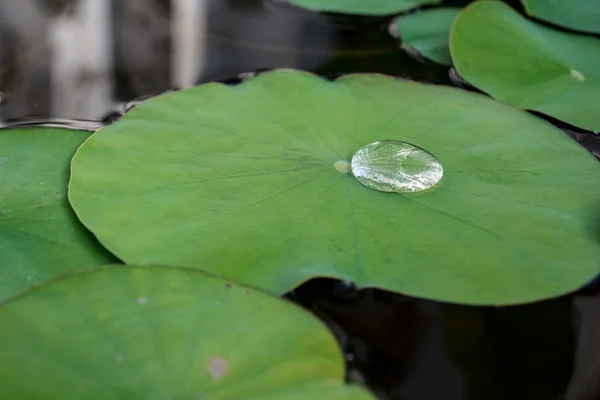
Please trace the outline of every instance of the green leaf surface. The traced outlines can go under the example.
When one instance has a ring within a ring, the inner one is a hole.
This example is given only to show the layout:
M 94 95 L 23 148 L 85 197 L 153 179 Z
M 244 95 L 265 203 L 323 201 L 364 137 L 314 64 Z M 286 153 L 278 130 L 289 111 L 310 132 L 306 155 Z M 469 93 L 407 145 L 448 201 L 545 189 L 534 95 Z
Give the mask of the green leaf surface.
M 498 1 L 479 1 L 465 8 L 458 16 L 451 31 L 450 46 L 454 63 L 461 76 L 479 89 L 504 102 L 520 108 L 534 110 L 587 130 L 600 130 L 600 114 L 597 109 L 600 99 L 600 39 L 558 31 L 527 20 L 507 5 Z
M 481 95 L 447 87 L 420 84 L 375 74 L 351 74 L 331 82 L 308 73 L 286 70 L 265 73 L 236 86 L 213 83 L 154 98 L 141 104 L 116 123 L 95 133 L 79 150 L 73 161 L 69 199 L 80 218 L 110 250 L 130 264 L 160 264 L 198 267 L 280 294 L 315 276 L 331 276 L 420 297 L 464 303 L 493 304 L 522 302 L 563 294 L 580 286 L 600 271 L 596 219 L 600 197 L 600 163 L 559 129 L 536 117 Z M 383 193 L 363 186 L 352 176 L 341 172 L 358 149 L 377 140 L 401 140 L 433 153 L 443 165 L 445 175 L 435 187 L 418 193 Z
M 554 24 L 560 26 L 584 32 L 600 33 L 600 1 L 596 0 L 522 0 L 528 15 Z
M 252 289 L 223 281 L 195 270 L 161 267 L 113 266 L 73 275 L 39 287 L 5 303 L 0 309 L 0 383 L 3 399 L 81 400 L 226 399 L 273 400 L 278 399 L 365 400 L 373 398 L 361 388 L 344 384 L 344 362 L 335 340 L 323 324 L 307 312 L 292 304 Z
M 452 7 L 439 8 L 417 12 L 399 17 L 394 23 L 396 32 L 400 36 L 403 45 L 413 49 L 427 58 L 438 63 L 446 65 L 452 65 L 452 60 L 449 48 L 449 37 L 452 24 L 461 9 Z
M 314 11 L 358 15 L 366 15 L 371 16 L 388 15 L 403 12 L 419 6 L 431 4 L 438 4 L 441 0 L 344 0 L 287 0 L 288 3 Z
M 116 260 L 103 249 L 89 232 L 78 221 L 67 200 L 67 190 L 70 160 L 83 141 L 89 137 L 89 132 L 47 128 L 25 128 L 0 131 L 0 301 L 30 286 L 70 271 L 102 265 Z

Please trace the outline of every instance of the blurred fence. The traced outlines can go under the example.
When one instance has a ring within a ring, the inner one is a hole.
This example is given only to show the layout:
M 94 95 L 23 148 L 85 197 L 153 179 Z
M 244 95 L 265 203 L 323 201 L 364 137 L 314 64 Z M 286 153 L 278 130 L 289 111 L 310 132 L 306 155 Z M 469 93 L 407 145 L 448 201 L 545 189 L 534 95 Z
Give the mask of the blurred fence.
M 204 47 L 205 17 L 208 0 L 1 0 L 0 5 L 0 90 L 1 96 L 0 119 L 34 115 L 51 115 L 64 117 L 98 119 L 132 97 L 160 92 L 172 87 L 182 87 L 194 84 L 201 72 Z

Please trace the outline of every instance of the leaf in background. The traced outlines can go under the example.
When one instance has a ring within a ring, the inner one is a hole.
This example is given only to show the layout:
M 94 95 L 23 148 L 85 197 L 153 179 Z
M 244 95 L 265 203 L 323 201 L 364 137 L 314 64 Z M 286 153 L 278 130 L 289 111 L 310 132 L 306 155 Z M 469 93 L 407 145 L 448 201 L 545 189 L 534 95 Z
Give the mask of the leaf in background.
M 600 34 L 600 1 L 596 0 L 522 0 L 528 15 L 554 24 L 560 26 L 580 31 Z
M 48 128 L 24 128 L 0 131 L 0 301 L 28 287 L 70 271 L 102 265 L 115 260 L 78 221 L 67 200 L 70 160 L 82 142 L 89 137 L 89 132 Z
M 335 340 L 324 325 L 309 313 L 292 304 L 257 291 L 223 281 L 194 270 L 160 267 L 114 266 L 77 274 L 43 285 L 5 303 L 0 309 L 0 380 L 3 396 L 8 399 L 87 400 L 180 399 L 264 399 L 367 400 L 373 398 L 361 388 L 344 384 L 344 361 Z
M 345 14 L 362 15 L 376 16 L 381 15 L 388 15 L 403 12 L 419 6 L 430 4 L 438 4 L 441 0 L 344 0 L 287 0 L 288 3 L 304 8 L 315 11 Z
M 600 246 L 597 235 L 600 195 L 600 163 L 560 130 L 541 119 L 483 96 L 449 87 L 429 85 L 372 74 L 347 75 L 331 82 L 305 72 L 285 70 L 265 73 L 235 86 L 213 83 L 153 98 L 139 105 L 114 124 L 96 132 L 74 156 L 69 199 L 82 222 L 114 253 L 130 264 L 160 264 L 198 267 L 281 295 L 313 276 L 330 276 L 420 297 L 453 302 L 484 304 L 520 303 L 555 296 L 578 288 L 599 272 Z M 408 142 L 432 153 L 443 164 L 444 176 L 435 187 L 418 193 L 386 193 L 367 188 L 343 169 L 359 148 L 382 139 Z
M 465 8 L 456 19 L 451 33 L 450 46 L 454 63 L 460 75 L 473 85 L 497 99 L 522 109 L 534 110 L 587 130 L 600 130 L 600 114 L 597 106 L 600 102 L 600 40 L 596 38 L 558 31 L 527 20 L 507 5 L 498 1 L 479 1 Z
M 447 7 L 421 11 L 401 16 L 393 22 L 393 28 L 402 41 L 403 46 L 413 49 L 428 59 L 444 65 L 452 65 L 452 60 L 449 49 L 449 36 L 451 27 L 454 20 L 460 11 L 460 8 Z

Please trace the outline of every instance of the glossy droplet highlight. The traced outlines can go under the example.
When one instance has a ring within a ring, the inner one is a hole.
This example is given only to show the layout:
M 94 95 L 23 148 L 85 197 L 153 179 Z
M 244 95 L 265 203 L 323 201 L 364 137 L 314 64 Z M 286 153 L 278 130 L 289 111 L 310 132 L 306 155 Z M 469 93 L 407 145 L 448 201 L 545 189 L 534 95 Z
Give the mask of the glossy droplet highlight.
M 430 153 L 423 149 L 408 143 L 399 141 L 378 141 L 367 145 L 358 150 L 354 155 L 351 163 L 352 173 L 360 183 L 367 187 L 378 191 L 404 193 L 411 192 L 417 192 L 429 189 L 435 185 L 443 178 L 443 168 L 439 160 Z

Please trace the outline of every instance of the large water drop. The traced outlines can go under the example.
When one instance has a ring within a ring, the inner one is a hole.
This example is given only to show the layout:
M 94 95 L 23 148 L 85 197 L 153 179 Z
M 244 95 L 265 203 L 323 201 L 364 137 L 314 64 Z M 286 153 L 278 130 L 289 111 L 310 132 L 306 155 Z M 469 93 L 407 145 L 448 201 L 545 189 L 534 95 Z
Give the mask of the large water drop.
M 352 174 L 366 187 L 380 191 L 401 193 L 422 191 L 431 188 L 441 180 L 443 175 L 443 168 L 439 160 L 426 150 L 405 142 L 388 140 L 373 142 L 363 147 L 354 154 L 351 164 Z

